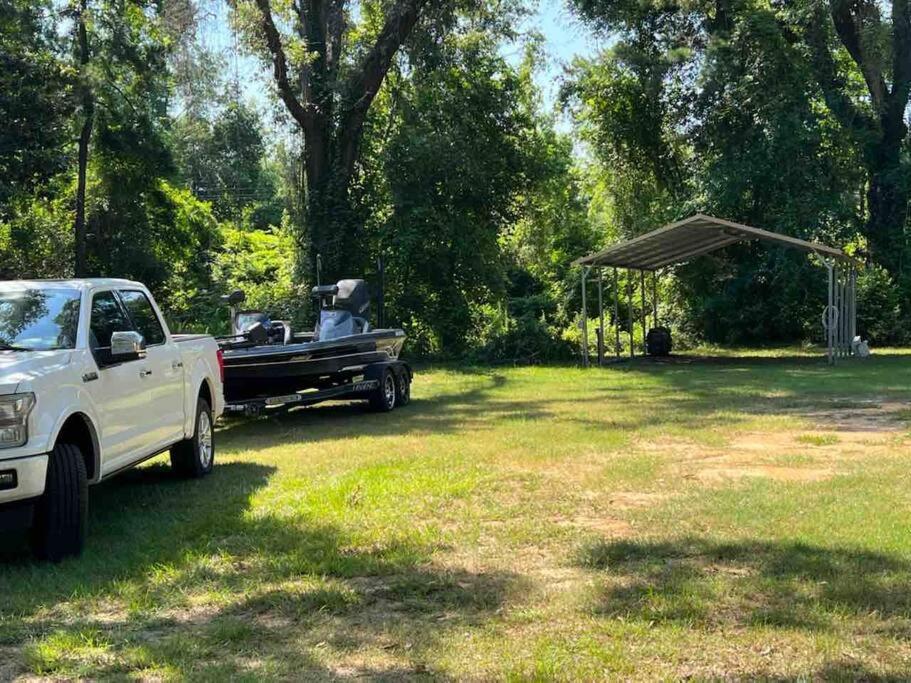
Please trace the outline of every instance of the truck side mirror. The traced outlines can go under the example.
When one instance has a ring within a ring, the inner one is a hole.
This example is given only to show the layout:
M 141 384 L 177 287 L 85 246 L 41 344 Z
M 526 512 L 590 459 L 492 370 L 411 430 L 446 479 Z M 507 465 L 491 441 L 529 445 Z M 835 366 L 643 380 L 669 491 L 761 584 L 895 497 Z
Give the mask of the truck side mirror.
M 135 331 L 117 331 L 112 333 L 110 349 L 110 359 L 112 363 L 128 362 L 140 359 L 146 357 L 146 351 L 145 342 L 141 334 Z

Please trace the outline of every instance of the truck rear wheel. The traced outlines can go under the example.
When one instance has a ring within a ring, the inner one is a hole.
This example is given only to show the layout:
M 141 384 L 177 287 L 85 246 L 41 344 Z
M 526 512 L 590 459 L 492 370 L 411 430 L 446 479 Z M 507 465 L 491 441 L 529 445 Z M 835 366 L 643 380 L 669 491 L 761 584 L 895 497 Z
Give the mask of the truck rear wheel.
M 35 555 L 40 559 L 57 562 L 67 557 L 81 554 L 84 547 L 88 509 L 88 488 L 86 468 L 82 452 L 77 446 L 69 444 L 57 444 L 49 456 L 44 493 L 36 504 L 34 522 L 32 529 L 32 545 Z
M 215 456 L 214 435 L 214 423 L 210 406 L 204 398 L 199 398 L 198 402 L 193 436 L 172 446 L 170 453 L 172 467 L 178 475 L 188 478 L 200 478 L 210 473 L 213 469 Z
M 391 369 L 387 367 L 382 371 L 377 388 L 372 391 L 369 401 L 371 409 L 377 412 L 388 412 L 394 409 L 396 405 L 397 391 L 397 384 L 395 375 Z

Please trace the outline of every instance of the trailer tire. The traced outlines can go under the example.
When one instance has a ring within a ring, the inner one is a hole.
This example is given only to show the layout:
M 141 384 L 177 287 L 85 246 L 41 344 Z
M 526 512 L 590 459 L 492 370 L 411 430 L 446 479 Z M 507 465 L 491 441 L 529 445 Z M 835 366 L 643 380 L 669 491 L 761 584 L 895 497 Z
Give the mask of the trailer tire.
M 198 402 L 193 436 L 178 443 L 170 448 L 170 457 L 173 470 L 180 476 L 186 478 L 200 478 L 210 473 L 213 469 L 215 457 L 214 426 L 211 409 L 207 401 L 200 396 Z
M 377 388 L 372 391 L 369 400 L 370 409 L 376 412 L 390 412 L 396 407 L 398 390 L 395 375 L 391 369 L 387 367 L 381 371 Z
M 408 405 L 411 401 L 411 388 L 412 376 L 410 370 L 406 367 L 402 367 L 397 374 L 396 383 L 396 403 L 397 407 L 403 407 Z
M 57 444 L 49 456 L 44 493 L 35 505 L 35 515 L 31 535 L 33 552 L 39 559 L 58 562 L 66 557 L 80 555 L 84 547 L 88 512 L 88 487 L 86 467 L 82 452 L 77 446 L 70 444 Z

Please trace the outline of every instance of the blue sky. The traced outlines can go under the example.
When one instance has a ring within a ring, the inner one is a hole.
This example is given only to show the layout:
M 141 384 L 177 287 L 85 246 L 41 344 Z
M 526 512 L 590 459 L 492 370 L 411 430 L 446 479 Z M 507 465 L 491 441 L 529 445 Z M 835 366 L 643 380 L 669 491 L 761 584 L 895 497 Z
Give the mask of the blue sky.
M 605 41 L 588 30 L 569 10 L 565 0 L 540 0 L 535 14 L 528 19 L 526 29 L 539 31 L 545 37 L 545 48 L 549 58 L 545 68 L 538 75 L 538 84 L 541 88 L 546 102 L 551 103 L 555 100 L 564 71 L 565 66 L 569 65 L 575 56 L 592 56 L 605 46 Z
M 523 32 L 537 31 L 544 36 L 547 62 L 536 78 L 546 103 L 549 107 L 555 103 L 565 68 L 575 56 L 592 56 L 605 44 L 604 39 L 594 35 L 569 11 L 565 0 L 539 0 L 535 9 L 521 28 Z M 223 0 L 202 0 L 205 18 L 199 35 L 211 50 L 225 55 L 227 62 L 226 66 L 231 79 L 236 71 L 245 97 L 255 102 L 260 109 L 268 107 L 265 96 L 269 75 L 257 61 L 249 57 L 235 56 L 234 39 L 227 22 L 228 10 Z M 521 58 L 521 46 L 504 46 L 504 55 L 517 61 Z

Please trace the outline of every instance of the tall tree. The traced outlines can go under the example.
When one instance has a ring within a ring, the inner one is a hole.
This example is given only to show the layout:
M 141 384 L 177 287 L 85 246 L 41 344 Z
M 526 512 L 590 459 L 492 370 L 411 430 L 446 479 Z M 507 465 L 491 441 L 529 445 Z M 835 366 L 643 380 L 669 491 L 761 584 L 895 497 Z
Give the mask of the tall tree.
M 74 8 L 74 26 L 79 78 L 81 126 L 78 141 L 77 166 L 77 180 L 74 219 L 75 261 L 74 272 L 77 277 L 84 277 L 87 271 L 86 248 L 86 217 L 85 213 L 87 177 L 91 137 L 94 128 L 95 108 L 95 100 L 88 73 L 91 57 L 87 28 L 88 0 L 78 0 Z
M 361 27 L 354 27 L 348 0 L 301 0 L 289 3 L 273 3 L 268 0 L 229 0 L 240 16 L 240 22 L 251 28 L 271 62 L 274 81 L 280 98 L 303 135 L 307 215 L 308 254 L 311 272 L 315 270 L 316 254 L 321 254 L 325 274 L 329 280 L 342 274 L 345 252 L 353 248 L 356 228 L 349 216 L 348 192 L 358 159 L 366 118 L 397 52 L 412 32 L 429 0 L 396 0 L 390 3 L 360 3 Z M 287 25 L 292 29 L 284 35 L 279 27 Z
M 911 195 L 908 156 L 909 135 L 906 117 L 911 95 L 911 1 L 899 0 L 883 3 L 873 0 L 818 0 L 811 4 L 803 27 L 807 42 L 812 50 L 814 70 L 828 107 L 844 128 L 852 134 L 862 151 L 864 165 L 868 174 L 866 234 L 871 252 L 893 275 L 907 276 L 909 246 L 905 233 Z M 843 48 L 856 67 L 865 85 L 865 93 L 859 93 L 851 82 L 851 74 L 837 58 L 835 46 Z M 833 29 L 838 42 L 831 39 Z

